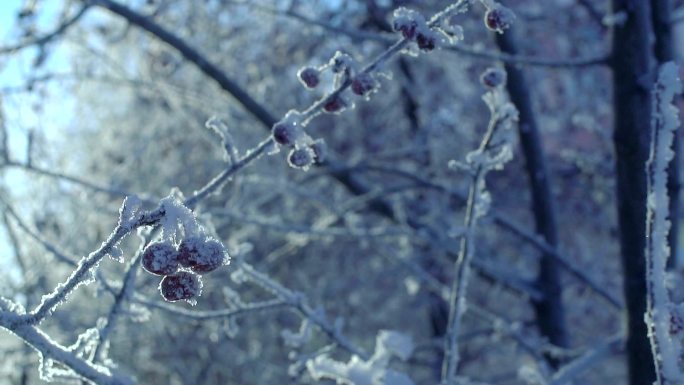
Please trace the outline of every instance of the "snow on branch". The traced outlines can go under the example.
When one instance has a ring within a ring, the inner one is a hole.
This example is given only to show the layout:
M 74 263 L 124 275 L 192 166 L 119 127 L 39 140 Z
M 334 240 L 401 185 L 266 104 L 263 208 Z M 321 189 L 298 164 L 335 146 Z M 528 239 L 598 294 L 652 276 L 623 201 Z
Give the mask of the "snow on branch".
M 661 67 L 652 94 L 651 142 L 649 158 L 646 165 L 647 187 L 646 249 L 647 309 L 645 316 L 655 364 L 658 385 L 681 383 L 684 379 L 679 362 L 682 351 L 681 336 L 677 334 L 679 329 L 674 327 L 674 306 L 669 297 L 666 286 L 666 267 L 670 252 L 668 244 L 668 235 L 670 227 L 669 214 L 669 199 L 667 191 L 667 167 L 674 154 L 672 147 L 675 131 L 679 126 L 678 110 L 672 103 L 676 95 L 682 92 L 682 85 L 678 75 L 678 67 L 671 61 Z
M 413 381 L 409 377 L 402 373 L 388 368 L 389 361 L 394 356 L 404 360 L 409 358 L 414 348 L 411 338 L 398 332 L 382 330 L 377 334 L 375 352 L 369 359 L 365 360 L 354 354 L 346 364 L 332 359 L 326 354 L 320 355 L 306 362 L 306 366 L 312 377 L 316 380 L 327 378 L 336 380 L 337 384 L 352 385 L 414 385 Z

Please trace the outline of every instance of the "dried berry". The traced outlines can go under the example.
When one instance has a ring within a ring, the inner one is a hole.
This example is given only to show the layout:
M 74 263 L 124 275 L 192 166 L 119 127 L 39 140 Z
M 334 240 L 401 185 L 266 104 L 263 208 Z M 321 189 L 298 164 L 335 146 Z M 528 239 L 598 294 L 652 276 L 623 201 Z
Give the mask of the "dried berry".
M 416 42 L 419 48 L 424 51 L 431 51 L 436 48 L 437 40 L 435 33 L 431 30 L 425 32 L 419 32 L 416 36 Z
M 313 152 L 313 160 L 317 163 L 321 163 L 325 161 L 327 154 L 327 145 L 323 139 L 317 139 L 312 143 L 310 147 Z
M 307 147 L 302 148 L 294 149 L 289 153 L 288 162 L 291 167 L 304 169 L 306 170 L 314 161 L 315 156 L 314 152 L 311 148 Z
M 317 87 L 320 81 L 319 74 L 319 70 L 315 68 L 311 67 L 307 67 L 300 69 L 297 75 L 299 79 L 306 88 L 312 89 Z
M 338 113 L 345 109 L 347 105 L 346 101 L 342 97 L 338 95 L 333 95 L 335 96 L 330 97 L 323 106 L 324 111 L 330 113 Z
M 480 77 L 480 81 L 482 85 L 488 88 L 495 88 L 504 85 L 507 77 L 505 72 L 498 68 L 490 67 L 483 72 Z
M 159 288 L 161 295 L 166 301 L 173 302 L 181 300 L 189 300 L 201 295 L 202 287 L 202 282 L 200 276 L 190 272 L 182 271 L 172 275 L 165 276 L 160 283 Z
M 145 249 L 142 256 L 142 265 L 145 270 L 156 275 L 167 275 L 175 273 L 178 269 L 179 264 L 178 257 L 178 253 L 173 245 L 167 242 L 156 242 L 148 245 Z
M 223 245 L 215 239 L 201 236 L 191 236 L 186 238 L 179 244 L 179 261 L 182 266 L 187 267 L 198 273 L 206 273 L 212 271 L 228 262 L 229 258 Z
M 515 14 L 509 9 L 497 3 L 497 5 L 487 10 L 484 17 L 484 22 L 488 29 L 502 34 L 505 29 L 509 29 L 515 18 Z
M 373 76 L 367 73 L 364 72 L 360 73 L 352 80 L 351 87 L 352 92 L 357 95 L 363 96 L 376 89 L 377 84 Z

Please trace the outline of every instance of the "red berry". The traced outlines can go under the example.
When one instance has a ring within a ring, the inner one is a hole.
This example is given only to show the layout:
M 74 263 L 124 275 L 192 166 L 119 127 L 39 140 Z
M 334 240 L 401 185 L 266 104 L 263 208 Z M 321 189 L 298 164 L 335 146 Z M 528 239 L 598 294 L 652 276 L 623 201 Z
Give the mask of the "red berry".
M 184 239 L 179 246 L 179 261 L 182 266 L 187 267 L 198 273 L 204 273 L 212 271 L 225 264 L 229 259 L 222 244 L 217 240 L 210 238 L 198 236 L 192 236 Z
M 201 278 L 196 274 L 190 272 L 182 271 L 172 275 L 165 276 L 160 283 L 159 288 L 161 295 L 166 301 L 173 302 L 181 300 L 188 300 L 201 295 L 202 286 Z
M 317 87 L 320 81 L 319 76 L 319 72 L 316 68 L 310 67 L 306 67 L 299 70 L 298 75 L 300 80 L 304 86 L 310 89 Z
M 174 247 L 169 242 L 158 242 L 149 244 L 145 249 L 142 258 L 142 265 L 145 270 L 156 275 L 167 275 L 175 273 L 178 269 L 179 262 L 178 259 L 178 253 Z
M 323 106 L 324 111 L 330 113 L 337 113 L 342 111 L 347 105 L 344 99 L 338 95 L 335 95 L 326 102 Z

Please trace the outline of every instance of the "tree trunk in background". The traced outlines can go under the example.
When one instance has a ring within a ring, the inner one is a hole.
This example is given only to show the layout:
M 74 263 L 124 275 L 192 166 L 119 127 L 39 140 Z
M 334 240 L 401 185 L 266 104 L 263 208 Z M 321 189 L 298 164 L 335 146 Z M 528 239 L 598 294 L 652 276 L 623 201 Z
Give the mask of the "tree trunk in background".
M 668 241 L 672 255 L 668 261 L 668 268 L 677 268 L 679 263 L 677 259 L 678 252 L 679 222 L 680 188 L 681 188 L 679 171 L 680 153 L 680 144 L 679 135 L 676 133 L 674 137 L 673 146 L 674 156 L 668 167 L 668 182 L 667 187 L 670 200 L 669 207 L 671 226 Z M 652 14 L 652 19 L 655 37 L 655 56 L 659 64 L 674 60 L 673 42 L 670 18 L 672 14 L 671 4 L 671 0 L 651 0 Z
M 647 157 L 650 138 L 650 115 L 651 111 L 650 88 L 653 72 L 652 48 L 649 42 L 652 31 L 650 3 L 644 0 L 612 0 L 613 12 L 627 12 L 627 22 L 614 26 L 612 67 L 613 73 L 615 127 L 614 132 L 614 143 L 616 154 L 616 190 L 621 252 L 624 280 L 623 285 L 626 307 L 626 343 L 630 385 L 652 385 L 655 380 L 653 359 L 644 320 L 646 308 L 645 246 L 646 194 L 645 164 Z
M 533 111 L 531 99 L 524 74 L 520 69 L 507 63 L 505 67 L 508 74 L 507 89 L 511 99 L 519 111 L 519 135 L 530 185 L 532 202 L 532 209 L 537 233 L 541 234 L 549 245 L 556 247 L 558 243 L 557 225 L 555 215 L 555 209 L 548 177 L 548 173 L 537 124 Z M 540 265 L 536 283 L 540 291 L 544 293 L 544 298 L 538 301 L 533 301 L 538 327 L 543 335 L 555 346 L 568 347 L 569 342 L 566 327 L 559 268 L 552 256 L 543 255 L 540 261 Z M 496 41 L 501 51 L 511 54 L 517 54 L 515 38 L 512 30 L 502 34 L 496 34 Z M 558 366 L 558 361 L 548 356 L 551 366 Z

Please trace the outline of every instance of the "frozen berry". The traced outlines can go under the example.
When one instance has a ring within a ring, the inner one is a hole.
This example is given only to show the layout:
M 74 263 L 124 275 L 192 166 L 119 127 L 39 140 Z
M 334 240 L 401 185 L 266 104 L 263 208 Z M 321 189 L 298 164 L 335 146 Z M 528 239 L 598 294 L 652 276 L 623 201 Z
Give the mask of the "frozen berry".
M 325 161 L 327 154 L 327 145 L 323 139 L 317 139 L 312 143 L 310 147 L 313 152 L 313 160 L 317 163 L 321 163 Z
M 481 74 L 480 79 L 481 84 L 488 88 L 495 88 L 502 85 L 506 83 L 506 73 L 502 70 L 498 68 L 491 67 L 488 68 Z
M 484 20 L 485 24 L 488 29 L 502 34 L 505 29 L 509 29 L 515 18 L 515 14 L 509 9 L 499 4 L 491 8 L 485 13 Z
M 314 152 L 311 148 L 307 147 L 302 148 L 294 149 L 289 153 L 288 162 L 291 167 L 305 169 L 309 167 L 314 161 L 315 156 Z
M 352 80 L 351 87 L 352 92 L 357 95 L 363 96 L 374 90 L 376 87 L 376 82 L 372 75 L 364 72 L 360 73 Z
M 297 75 L 299 79 L 305 87 L 311 89 L 317 87 L 320 81 L 319 76 L 319 72 L 316 68 L 310 67 L 307 67 L 300 69 Z
M 202 282 L 200 277 L 196 274 L 190 272 L 182 271 L 172 275 L 165 276 L 160 283 L 159 288 L 161 295 L 166 301 L 173 302 L 181 300 L 189 300 L 201 295 L 202 287 Z
M 278 122 L 273 126 L 272 130 L 272 134 L 274 139 L 278 144 L 285 145 L 294 145 L 297 137 L 297 132 L 299 131 L 297 127 L 288 123 Z
M 347 105 L 346 101 L 342 97 L 338 95 L 334 95 L 326 101 L 323 107 L 324 111 L 330 113 L 338 113 L 345 109 Z
M 225 248 L 220 242 L 212 238 L 197 236 L 191 236 L 184 239 L 179 246 L 179 261 L 182 266 L 187 267 L 198 273 L 204 273 L 212 271 L 228 262 L 229 258 L 226 253 Z
M 429 30 L 428 32 L 421 32 L 416 35 L 416 42 L 419 48 L 424 51 L 431 51 L 435 49 L 437 43 L 437 39 L 433 31 Z
M 168 242 L 156 242 L 148 245 L 145 249 L 142 256 L 142 265 L 145 270 L 156 275 L 167 275 L 175 273 L 177 271 L 179 263 L 178 258 L 178 253 L 173 245 Z

